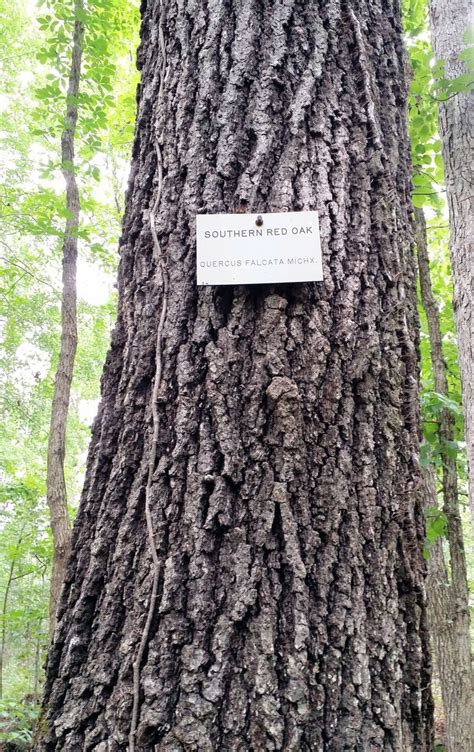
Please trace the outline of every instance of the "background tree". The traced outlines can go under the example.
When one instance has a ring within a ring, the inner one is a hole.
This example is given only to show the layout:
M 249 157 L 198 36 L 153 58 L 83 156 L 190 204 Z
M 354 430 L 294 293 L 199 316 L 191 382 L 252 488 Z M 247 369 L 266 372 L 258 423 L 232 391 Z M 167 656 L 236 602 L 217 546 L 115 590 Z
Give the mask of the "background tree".
M 472 572 L 472 548 L 469 533 L 468 517 L 464 513 L 467 494 L 466 456 L 463 429 L 460 380 L 452 305 L 452 281 L 447 241 L 449 232 L 444 187 L 444 170 L 438 127 L 438 101 L 447 84 L 454 90 L 466 86 L 462 81 L 445 81 L 439 68 L 434 65 L 434 54 L 427 35 L 427 2 L 408 0 L 404 6 L 404 24 L 412 69 L 409 104 L 409 129 L 412 146 L 413 178 L 413 201 L 416 207 L 423 207 L 428 219 L 426 231 L 424 215 L 416 208 L 418 252 L 420 271 L 420 313 L 422 325 L 421 346 L 423 437 L 421 460 L 428 478 L 427 497 L 426 519 L 427 525 L 426 556 L 428 560 L 428 598 L 430 605 L 430 631 L 435 661 L 434 691 L 437 701 L 436 726 L 439 738 L 451 748 L 470 748 L 474 742 L 469 718 L 471 674 L 469 643 L 469 604 L 464 560 L 465 540 L 468 560 Z
M 36 704 L 43 680 L 44 651 L 47 643 L 48 601 L 51 565 L 51 538 L 46 493 L 46 455 L 54 376 L 58 357 L 60 333 L 61 248 L 66 211 L 59 153 L 72 34 L 71 2 L 56 2 L 36 10 L 31 3 L 0 1 L 1 76 L 0 117 L 0 397 L 0 604 L 0 631 L 4 634 L 3 697 L 0 703 L 0 741 L 27 745 L 37 708 Z M 113 276 L 120 216 L 113 186 L 123 182 L 133 135 L 136 71 L 130 54 L 136 50 L 137 5 L 119 0 L 105 4 L 88 3 L 85 63 L 76 146 L 77 174 L 82 196 L 82 221 L 78 232 L 81 250 L 78 268 L 78 347 L 68 422 L 65 471 L 70 515 L 75 513 L 92 418 L 96 409 L 99 379 L 115 311 Z M 22 530 L 21 546 L 16 547 Z
M 474 522 L 474 254 L 474 169 L 472 157 L 472 135 L 474 128 L 474 64 L 472 4 L 467 0 L 430 0 L 430 18 L 434 51 L 442 74 L 439 89 L 439 125 L 443 151 L 450 222 L 450 246 L 454 285 L 454 301 L 464 404 L 469 480 L 469 491 L 471 514 Z
M 75 140 L 78 116 L 78 106 L 84 38 L 84 26 L 85 14 L 83 0 L 74 0 L 73 40 L 66 98 L 66 113 L 61 139 L 61 165 L 66 188 L 66 219 L 62 251 L 61 344 L 57 368 L 55 376 L 48 444 L 47 469 L 47 500 L 50 511 L 53 540 L 53 554 L 50 597 L 49 620 L 50 635 L 54 632 L 57 606 L 70 550 L 70 522 L 68 513 L 66 484 L 64 472 L 67 421 L 77 344 L 77 288 L 76 283 L 80 202 L 75 161 Z
M 432 288 L 426 233 L 426 224 L 422 208 L 415 211 L 416 225 L 416 239 L 422 304 L 426 314 L 430 339 L 430 347 L 435 393 L 440 403 L 437 426 L 440 450 L 443 508 L 441 514 L 437 504 L 436 488 L 432 488 L 427 514 L 445 526 L 449 547 L 450 577 L 444 560 L 441 537 L 437 537 L 430 551 L 428 567 L 428 601 L 430 605 L 430 623 L 439 671 L 443 704 L 446 714 L 448 752 L 463 752 L 474 744 L 474 692 L 470 643 L 469 597 L 462 525 L 460 510 L 456 453 L 451 450 L 455 439 L 455 419 L 449 394 L 447 368 L 444 356 L 438 307 Z
M 78 245 L 80 234 L 79 164 L 76 158 L 76 141 L 80 106 L 87 111 L 83 119 L 87 125 L 87 142 L 100 150 L 100 131 L 104 124 L 112 86 L 112 65 L 102 60 L 111 50 L 110 34 L 105 35 L 112 13 L 121 12 L 120 2 L 113 2 L 111 8 L 105 10 L 102 2 L 84 4 L 82 0 L 75 0 L 73 4 L 61 2 L 56 5 L 53 16 L 42 17 L 51 33 L 52 48 L 41 50 L 41 57 L 47 61 L 53 52 L 59 77 L 43 88 L 41 95 L 48 104 L 63 97 L 65 102 L 65 118 L 59 122 L 61 149 L 61 169 L 65 182 L 65 228 L 62 239 L 61 343 L 54 385 L 48 447 L 47 470 L 47 498 L 50 511 L 53 536 L 53 554 L 50 607 L 50 633 L 54 630 L 56 608 L 69 553 L 70 531 L 66 483 L 64 473 L 67 421 L 77 345 L 77 295 L 76 284 Z M 80 92 L 83 58 L 86 75 L 83 82 L 85 93 Z M 121 31 L 121 17 L 112 19 L 115 29 Z M 91 167 L 92 176 L 97 177 L 98 167 Z
M 102 401 L 94 432 L 55 642 L 49 657 L 45 707 L 48 730 L 36 749 L 92 749 L 106 740 L 109 748 L 308 749 L 353 747 L 413 750 L 431 749 L 429 664 L 423 590 L 423 522 L 416 489 L 419 480 L 415 273 L 409 238 L 410 193 L 405 108 L 406 88 L 400 18 L 390 2 L 360 2 L 357 13 L 333 0 L 322 3 L 218 5 L 208 17 L 205 3 L 187 9 L 177 2 L 144 5 L 139 65 L 142 70 L 137 129 L 121 252 L 118 320 L 103 379 Z M 320 210 L 325 280 L 320 284 L 201 289 L 195 286 L 194 219 L 196 212 L 313 209 Z

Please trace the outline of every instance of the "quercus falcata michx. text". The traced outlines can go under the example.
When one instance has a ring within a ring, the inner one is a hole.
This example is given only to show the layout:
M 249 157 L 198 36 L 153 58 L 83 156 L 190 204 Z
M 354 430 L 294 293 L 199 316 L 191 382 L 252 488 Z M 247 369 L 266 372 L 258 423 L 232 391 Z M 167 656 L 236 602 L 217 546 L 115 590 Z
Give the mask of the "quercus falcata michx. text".
M 49 655 L 41 750 L 431 750 L 431 705 L 424 595 L 423 528 L 417 457 L 419 438 L 416 294 L 410 231 L 410 187 L 406 120 L 406 73 L 398 4 L 383 0 L 351 6 L 337 0 L 184 4 L 172 1 L 144 3 L 139 63 L 142 73 L 132 168 L 121 246 L 118 318 L 103 377 L 101 406 L 94 428 L 86 481 L 76 525 L 55 640 Z M 194 221 L 197 214 L 278 212 L 318 210 L 324 275 L 321 282 L 197 288 Z
M 196 220 L 196 257 L 198 285 L 259 284 L 319 281 L 323 280 L 318 214 L 313 211 L 254 214 L 245 213 L 197 215 Z

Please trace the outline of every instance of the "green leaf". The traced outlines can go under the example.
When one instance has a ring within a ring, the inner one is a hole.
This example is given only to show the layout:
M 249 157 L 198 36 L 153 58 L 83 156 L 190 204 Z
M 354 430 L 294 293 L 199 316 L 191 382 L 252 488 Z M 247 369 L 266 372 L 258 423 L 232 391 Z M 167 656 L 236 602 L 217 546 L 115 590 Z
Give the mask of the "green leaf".
M 424 206 L 427 202 L 427 197 L 421 194 L 412 194 L 412 200 L 413 204 L 416 208 L 420 208 Z
M 452 459 L 456 459 L 461 447 L 458 441 L 453 440 L 449 441 L 445 440 L 441 442 L 441 447 L 443 451 L 448 457 Z
M 447 533 L 447 520 L 445 514 L 436 507 L 430 507 L 425 510 L 426 526 L 426 539 L 431 546 L 438 540 L 443 537 L 446 537 Z
M 425 469 L 429 468 L 432 462 L 432 449 L 430 443 L 425 441 L 422 444 L 420 448 L 420 462 L 421 466 Z

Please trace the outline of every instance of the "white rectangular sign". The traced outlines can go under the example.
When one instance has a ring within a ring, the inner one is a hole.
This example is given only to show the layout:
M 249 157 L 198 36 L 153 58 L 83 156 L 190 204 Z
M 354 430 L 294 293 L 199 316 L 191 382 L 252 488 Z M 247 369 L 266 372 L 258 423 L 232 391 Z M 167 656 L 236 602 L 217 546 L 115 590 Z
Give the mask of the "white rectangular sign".
M 220 285 L 319 281 L 323 280 L 318 215 L 316 211 L 254 214 L 241 213 L 197 215 L 197 285 Z

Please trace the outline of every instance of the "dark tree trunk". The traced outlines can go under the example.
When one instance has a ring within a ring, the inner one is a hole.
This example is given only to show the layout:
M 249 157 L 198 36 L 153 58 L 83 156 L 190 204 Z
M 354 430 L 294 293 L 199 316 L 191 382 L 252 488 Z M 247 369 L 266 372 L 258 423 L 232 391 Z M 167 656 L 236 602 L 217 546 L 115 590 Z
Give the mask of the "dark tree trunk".
M 119 316 L 103 378 L 101 407 L 94 429 L 86 483 L 76 525 L 55 642 L 49 656 L 45 708 L 47 731 L 37 750 L 361 750 L 431 750 L 430 670 L 424 599 L 423 524 L 419 492 L 415 270 L 410 241 L 410 187 L 405 113 L 406 79 L 398 2 L 363 0 L 354 11 L 339 1 L 144 2 L 140 65 L 142 72 L 136 139 L 121 249 Z M 195 212 L 288 210 L 319 209 L 325 274 L 324 283 L 197 289 L 195 281 Z

